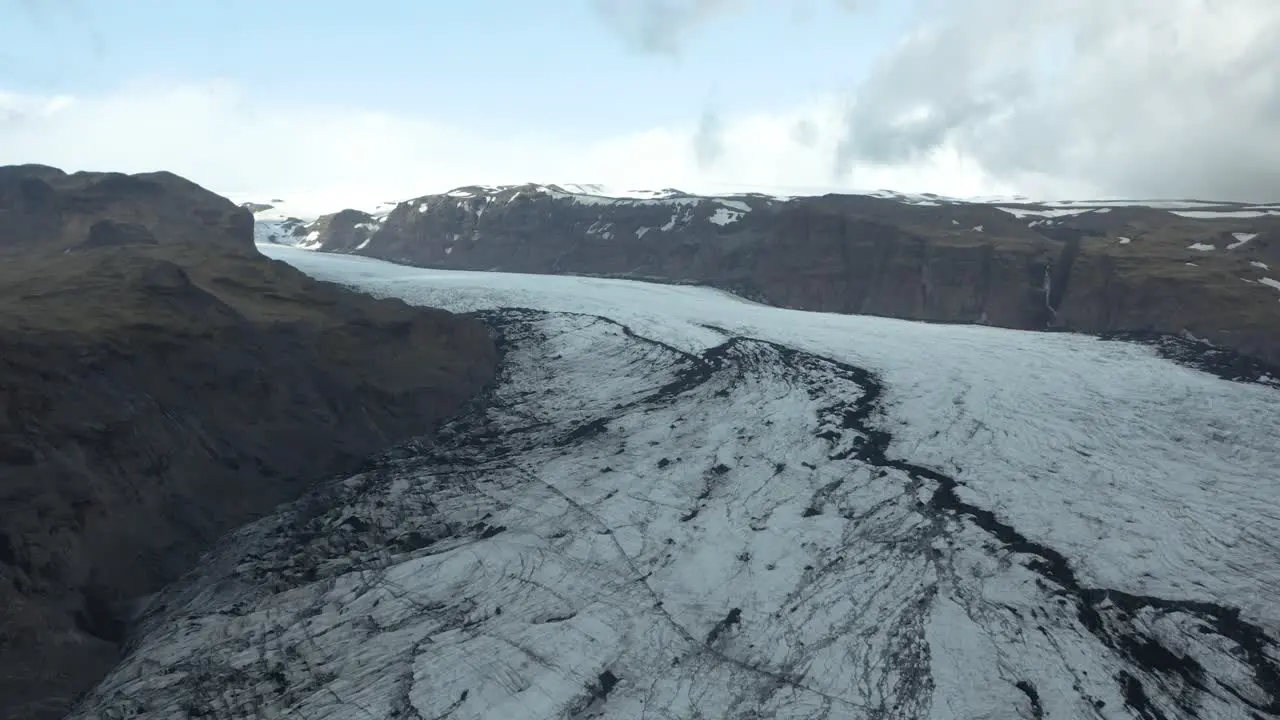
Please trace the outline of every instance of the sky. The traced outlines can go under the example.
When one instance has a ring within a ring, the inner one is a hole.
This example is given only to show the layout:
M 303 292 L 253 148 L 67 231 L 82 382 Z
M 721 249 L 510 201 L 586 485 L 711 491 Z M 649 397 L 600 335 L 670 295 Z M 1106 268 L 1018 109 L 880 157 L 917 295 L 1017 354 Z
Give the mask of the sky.
M 237 200 L 281 200 L 320 212 L 402 199 L 464 185 L 534 182 L 597 183 L 627 188 L 744 189 L 789 193 L 884 189 L 960 196 L 1017 194 L 1061 198 L 1190 198 L 1259 201 L 1280 200 L 1280 3 L 1270 0 L 605 0 L 423 2 L 419 0 L 182 0 L 0 0 L 0 164 L 35 162 L 71 170 L 174 171 Z

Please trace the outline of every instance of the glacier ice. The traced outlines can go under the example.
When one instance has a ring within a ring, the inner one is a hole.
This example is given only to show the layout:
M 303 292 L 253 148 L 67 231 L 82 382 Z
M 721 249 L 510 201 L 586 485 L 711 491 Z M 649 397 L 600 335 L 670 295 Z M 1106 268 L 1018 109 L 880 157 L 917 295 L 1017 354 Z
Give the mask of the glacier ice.
M 75 717 L 524 718 L 1251 718 L 1280 716 L 1280 470 L 1280 403 L 1273 387 L 1225 380 L 1165 361 L 1147 346 L 1083 337 L 796 312 L 758 306 L 712 290 L 608 280 L 433 271 L 272 247 L 264 250 L 318 277 L 415 302 L 483 312 L 501 336 L 505 365 L 496 386 L 435 440 L 401 447 L 223 540 L 191 574 L 152 600 L 120 665 L 83 703 Z

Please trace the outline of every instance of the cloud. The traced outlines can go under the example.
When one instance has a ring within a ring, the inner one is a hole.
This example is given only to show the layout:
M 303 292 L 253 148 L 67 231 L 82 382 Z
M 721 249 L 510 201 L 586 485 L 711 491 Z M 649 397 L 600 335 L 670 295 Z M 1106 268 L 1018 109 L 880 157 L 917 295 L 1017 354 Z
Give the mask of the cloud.
M 1280 4 L 1269 0 L 1067 0 L 1044 4 L 1012 0 L 917 0 L 920 11 L 906 20 L 907 33 L 891 42 L 852 88 L 836 88 L 788 111 L 725 112 L 744 104 L 728 97 L 713 112 L 690 108 L 685 121 L 589 139 L 569 131 L 486 130 L 360 106 L 289 106 L 224 82 L 140 84 L 93 96 L 0 95 L 0 162 L 42 162 L 74 169 L 170 169 L 245 200 L 280 196 L 320 211 L 404 198 L 470 183 L 594 182 L 631 187 L 680 187 L 694 191 L 733 187 L 787 193 L 886 188 L 964 196 L 1019 193 L 1043 197 L 1190 197 L 1272 201 L 1280 199 L 1280 78 L 1275 69 L 1280 37 Z M 696 12 L 669 0 L 650 29 L 711 22 L 734 9 L 732 0 L 696 3 Z M 666 29 L 664 37 L 688 37 L 686 31 Z
M 752 0 L 591 0 L 592 7 L 605 23 L 625 41 L 633 51 L 676 59 L 682 48 L 691 41 L 696 31 L 748 7 Z M 849 11 L 861 10 L 873 4 L 877 0 L 764 0 L 781 8 L 787 8 L 795 21 L 806 21 L 816 6 L 829 1 L 841 9 Z
M 593 7 L 605 22 L 639 52 L 668 56 L 676 56 L 689 35 L 699 27 L 743 5 L 743 0 L 592 0 Z
M 724 157 L 725 149 L 722 135 L 724 131 L 723 124 L 718 114 L 710 109 L 706 109 L 701 116 L 692 138 L 694 155 L 699 168 L 704 169 L 711 169 Z
M 172 170 L 238 200 L 283 198 L 302 211 L 325 212 L 351 206 L 360 207 L 474 183 L 595 182 L 630 188 L 675 187 L 698 191 L 738 188 L 786 193 L 827 192 L 841 188 L 925 190 L 954 194 L 979 194 L 1009 191 L 966 160 L 945 149 L 928 154 L 910 166 L 868 168 L 851 173 L 841 184 L 833 181 L 831 161 L 842 125 L 844 103 L 834 98 L 820 99 L 786 113 L 704 116 L 685 123 L 587 141 L 567 132 L 562 135 L 486 133 L 422 118 L 345 106 L 286 106 L 258 100 L 231 83 L 213 82 L 198 84 L 139 84 L 108 95 L 79 97 L 0 94 L 0 164 L 34 162 L 66 168 L 127 171 Z M 802 144 L 795 137 L 798 124 L 812 129 Z M 703 145 L 703 164 L 690 148 Z
M 819 131 L 817 127 L 811 121 L 806 118 L 802 118 L 791 128 L 791 137 L 794 142 L 801 147 L 808 148 L 812 148 L 818 143 L 819 139 L 818 135 Z
M 1077 0 L 1055 3 L 1028 3 L 1017 0 L 966 0 L 933 4 L 933 14 L 879 62 L 865 82 L 855 91 L 838 160 L 845 165 L 858 162 L 901 162 L 940 146 L 952 146 L 998 176 L 1023 186 L 1036 177 L 1088 184 L 1108 194 L 1217 196 L 1234 199 L 1276 199 L 1280 191 L 1280 75 L 1276 52 L 1280 42 L 1280 5 L 1269 0 Z
M 1034 195 L 1189 196 L 1247 200 L 1280 200 L 1280 3 L 1270 0 L 916 0 L 907 22 L 908 29 L 847 94 L 848 110 L 831 161 L 842 177 L 865 175 L 877 168 L 903 167 L 952 153 L 981 168 L 983 174 Z M 644 40 L 639 47 L 668 54 L 740 7 L 744 3 L 617 0 L 632 10 L 621 29 Z M 871 0 L 848 0 L 836 3 L 854 12 L 882 5 Z M 798 125 L 795 138 L 807 141 L 812 129 Z

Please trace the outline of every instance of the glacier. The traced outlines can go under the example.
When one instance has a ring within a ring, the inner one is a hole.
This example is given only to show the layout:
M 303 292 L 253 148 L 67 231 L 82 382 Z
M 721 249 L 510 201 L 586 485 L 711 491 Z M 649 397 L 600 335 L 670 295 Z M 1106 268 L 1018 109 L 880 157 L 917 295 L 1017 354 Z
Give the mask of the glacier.
M 499 335 L 504 367 L 495 385 L 435 438 L 396 448 L 227 537 L 187 576 L 155 597 L 140 615 L 124 659 L 71 717 L 526 718 L 931 718 L 1280 718 L 1280 395 L 1272 382 L 1235 382 L 1168 361 L 1147 345 L 1089 337 L 802 312 L 766 307 L 711 289 L 591 278 L 435 271 L 275 246 L 260 249 L 316 277 L 407 302 L 481 313 Z

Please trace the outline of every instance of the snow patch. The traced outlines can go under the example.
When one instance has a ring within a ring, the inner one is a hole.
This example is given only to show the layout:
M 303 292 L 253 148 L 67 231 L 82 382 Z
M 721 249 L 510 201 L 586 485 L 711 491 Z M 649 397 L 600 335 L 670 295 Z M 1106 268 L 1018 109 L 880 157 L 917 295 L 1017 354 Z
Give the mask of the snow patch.
M 1232 234 L 1235 240 L 1235 242 L 1228 245 L 1226 249 L 1235 249 L 1244 245 L 1257 237 L 1258 233 L 1248 233 L 1236 232 Z
M 1220 208 L 1235 205 L 1232 203 L 1189 200 L 1149 199 L 1112 199 L 1108 200 L 1062 200 L 1045 201 L 1041 204 L 1054 207 L 1091 206 L 1096 207 L 1144 207 L 1158 209 Z
M 1037 217 L 1062 217 L 1078 215 L 1088 212 L 1089 208 L 1018 208 L 997 206 L 997 209 L 1012 215 L 1016 218 Z
M 722 226 L 739 221 L 744 215 L 744 213 L 725 208 L 717 208 L 710 218 L 710 222 Z
M 587 228 L 586 233 L 591 234 L 599 235 L 607 239 L 611 239 L 613 235 L 612 229 L 615 227 L 613 223 L 600 220 L 596 220 L 592 225 Z
M 956 198 L 950 198 L 930 193 L 907 193 L 882 189 L 870 192 L 838 191 L 856 195 L 866 195 L 872 197 L 895 200 L 904 204 L 919 206 L 941 206 L 944 202 L 957 202 Z
M 601 184 L 560 183 L 558 187 L 572 194 L 590 196 L 594 196 L 617 199 L 642 199 L 651 200 L 668 198 L 674 195 L 682 194 L 677 190 L 645 190 L 623 189 Z
M 702 197 L 681 195 L 676 191 L 633 191 L 615 196 L 571 191 L 567 187 L 554 185 L 534 185 L 535 192 L 560 200 L 567 200 L 579 205 L 596 206 L 668 206 L 685 207 L 696 206 L 707 199 Z M 568 187 L 579 189 L 601 186 L 586 186 L 577 185 Z
M 1170 212 L 1176 215 L 1189 218 L 1203 219 L 1222 218 L 1255 218 L 1270 215 L 1280 215 L 1280 211 L 1264 210 L 1236 210 L 1214 211 L 1188 210 L 1184 211 L 1175 210 Z

